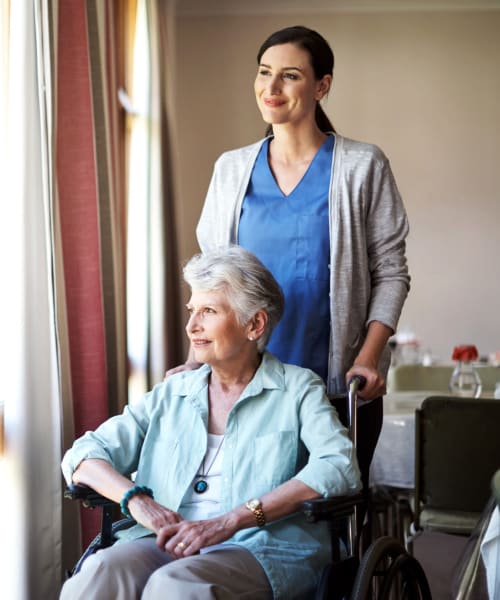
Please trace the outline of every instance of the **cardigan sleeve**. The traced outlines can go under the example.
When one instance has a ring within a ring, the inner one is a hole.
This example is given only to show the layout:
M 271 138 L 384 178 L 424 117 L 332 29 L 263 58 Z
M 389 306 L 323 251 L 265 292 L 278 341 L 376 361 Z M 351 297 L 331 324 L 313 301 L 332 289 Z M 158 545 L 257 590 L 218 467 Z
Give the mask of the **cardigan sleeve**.
M 264 140 L 260 141 L 245 147 L 223 153 L 216 161 L 200 218 L 196 230 L 197 240 L 202 252 L 218 247 L 224 247 L 232 243 L 237 243 L 237 225 L 242 204 L 258 152 Z
M 398 320 L 410 286 L 410 280 L 405 252 L 406 248 L 406 240 L 409 230 L 408 219 L 388 159 L 383 155 L 377 158 L 371 171 L 367 184 L 371 190 L 367 201 L 366 224 L 366 239 L 369 269 L 371 278 L 371 297 L 367 322 L 377 320 L 396 330 Z
M 219 182 L 218 161 L 216 161 L 200 217 L 196 230 L 196 233 L 199 246 L 202 252 L 206 252 L 213 248 L 215 241 L 214 232 L 216 228 L 217 216 L 220 211 L 220 203 L 216 200 L 221 197 L 221 192 Z
M 231 243 L 235 243 L 233 232 L 234 232 L 235 207 L 237 200 L 239 179 L 241 179 L 241 169 L 236 169 L 231 156 L 237 151 L 233 151 L 224 154 L 216 161 L 200 218 L 196 230 L 196 234 L 201 251 L 205 252 L 218 247 L 226 247 Z

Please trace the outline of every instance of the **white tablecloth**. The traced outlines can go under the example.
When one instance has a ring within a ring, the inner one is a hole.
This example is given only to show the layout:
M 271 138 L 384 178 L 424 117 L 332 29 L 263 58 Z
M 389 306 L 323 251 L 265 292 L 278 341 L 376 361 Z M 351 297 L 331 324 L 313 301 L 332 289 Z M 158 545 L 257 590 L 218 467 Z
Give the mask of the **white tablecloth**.
M 440 392 L 426 391 L 414 391 L 410 392 L 395 392 L 386 395 L 384 399 L 384 414 L 382 430 L 372 462 L 370 474 L 371 485 L 384 485 L 399 488 L 412 489 L 414 485 L 415 435 L 415 418 L 414 413 L 415 409 L 420 407 L 425 398 L 432 395 L 440 395 Z

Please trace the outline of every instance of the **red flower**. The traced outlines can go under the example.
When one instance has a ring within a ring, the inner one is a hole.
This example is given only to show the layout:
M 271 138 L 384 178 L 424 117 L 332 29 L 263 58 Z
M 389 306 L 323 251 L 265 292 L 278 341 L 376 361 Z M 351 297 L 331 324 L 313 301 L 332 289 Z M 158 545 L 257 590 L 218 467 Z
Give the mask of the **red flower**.
M 462 345 L 454 347 L 452 357 L 453 360 L 462 361 L 472 361 L 477 360 L 478 356 L 478 352 L 475 345 Z

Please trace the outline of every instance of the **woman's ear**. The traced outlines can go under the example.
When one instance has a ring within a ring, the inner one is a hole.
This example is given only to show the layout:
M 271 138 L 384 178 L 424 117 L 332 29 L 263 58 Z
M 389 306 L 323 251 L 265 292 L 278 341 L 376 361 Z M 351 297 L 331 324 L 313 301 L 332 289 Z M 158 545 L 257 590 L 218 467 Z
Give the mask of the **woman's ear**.
M 316 96 L 316 100 L 319 101 L 323 99 L 329 92 L 331 86 L 332 80 L 332 76 L 328 74 L 322 77 L 322 79 L 317 82 Z
M 265 310 L 261 309 L 262 310 L 257 311 L 248 324 L 247 329 L 247 336 L 249 340 L 255 340 L 261 337 L 265 331 L 268 321 L 268 316 Z

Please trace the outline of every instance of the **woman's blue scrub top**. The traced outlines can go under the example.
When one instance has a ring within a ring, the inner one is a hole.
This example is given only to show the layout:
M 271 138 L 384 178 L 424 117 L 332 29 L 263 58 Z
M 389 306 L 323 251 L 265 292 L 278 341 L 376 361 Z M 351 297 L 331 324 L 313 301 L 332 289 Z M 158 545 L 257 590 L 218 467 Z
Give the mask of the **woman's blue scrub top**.
M 329 136 L 320 148 L 300 182 L 288 196 L 282 192 L 275 180 L 268 162 L 269 139 L 264 142 L 255 163 L 241 212 L 238 237 L 238 244 L 254 253 L 272 273 L 282 288 L 285 298 L 285 311 L 266 348 L 284 362 L 310 368 L 326 381 L 328 372 L 328 360 L 330 329 L 329 274 L 329 259 L 330 255 L 328 201 L 334 141 L 334 136 Z

